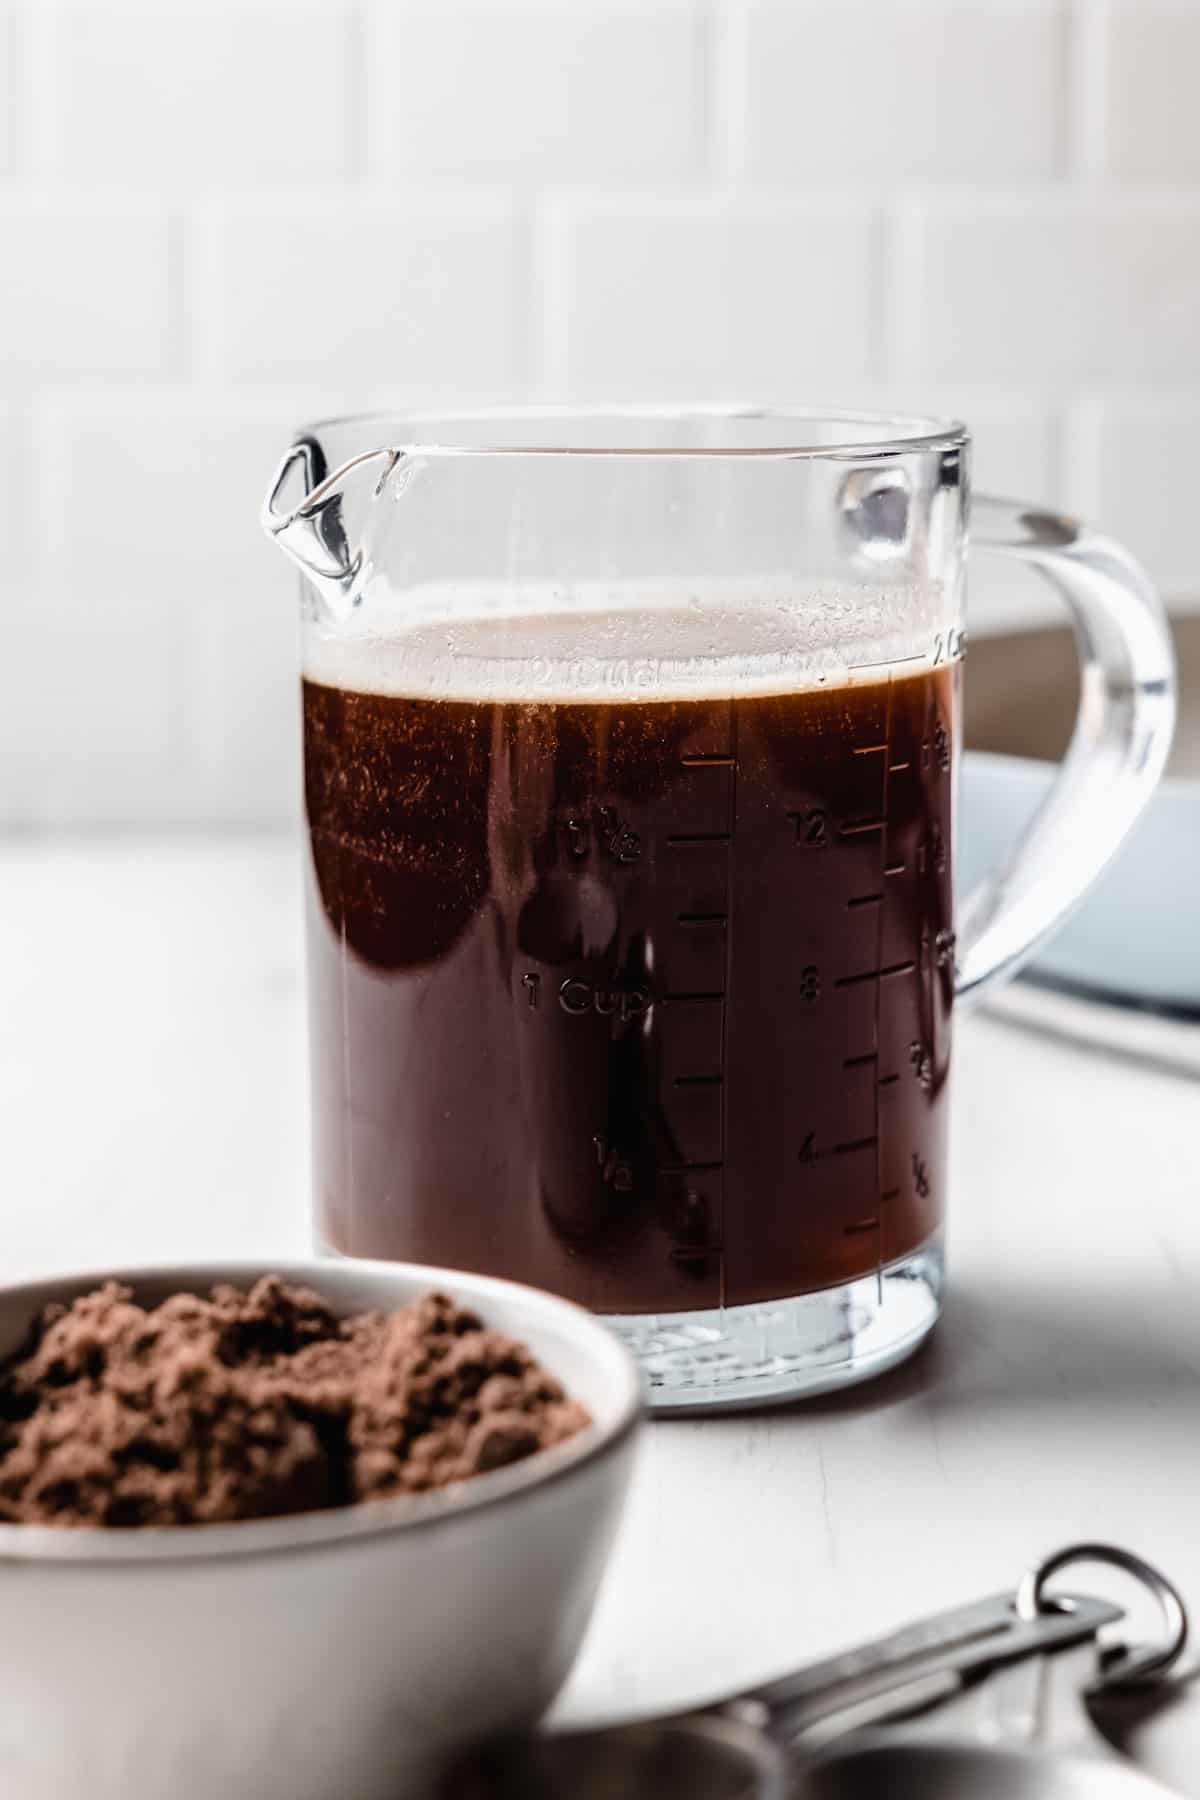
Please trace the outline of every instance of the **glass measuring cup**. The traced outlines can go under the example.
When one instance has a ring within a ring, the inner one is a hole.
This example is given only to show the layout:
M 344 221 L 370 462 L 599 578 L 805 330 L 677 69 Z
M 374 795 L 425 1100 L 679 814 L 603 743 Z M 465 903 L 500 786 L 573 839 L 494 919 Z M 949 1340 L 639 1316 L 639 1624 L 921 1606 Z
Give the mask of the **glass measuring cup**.
M 1121 549 L 1061 516 L 988 499 L 973 503 L 974 544 L 1025 559 L 1047 575 L 1072 608 L 1084 667 L 1079 725 L 1058 785 L 1010 864 L 953 908 L 954 767 L 960 736 L 968 432 L 938 421 L 721 409 L 685 412 L 339 420 L 302 431 L 284 457 L 266 505 L 266 527 L 302 569 L 314 1173 L 319 1236 L 334 1251 L 484 1269 L 559 1290 L 609 1315 L 642 1355 L 657 1405 L 724 1404 L 821 1390 L 877 1372 L 911 1351 L 935 1322 L 941 1298 L 951 1009 L 1016 968 L 1103 867 L 1147 799 L 1165 760 L 1174 709 L 1170 639 L 1150 583 Z

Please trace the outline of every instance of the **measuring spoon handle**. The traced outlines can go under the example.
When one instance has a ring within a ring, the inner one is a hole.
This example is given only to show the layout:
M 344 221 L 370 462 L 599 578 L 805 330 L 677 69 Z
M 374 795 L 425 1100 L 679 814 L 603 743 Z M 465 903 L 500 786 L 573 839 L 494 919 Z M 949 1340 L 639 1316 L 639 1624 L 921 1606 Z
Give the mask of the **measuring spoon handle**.
M 956 992 L 960 1001 L 977 999 L 988 986 L 1015 972 L 1052 930 L 1061 924 L 1111 859 L 1150 797 L 1168 755 L 1175 716 L 1175 665 L 1170 631 L 1162 604 L 1146 573 L 1122 547 L 1066 516 L 1014 502 L 978 496 L 973 500 L 971 541 L 974 548 L 1023 560 L 1044 576 L 1066 602 L 1072 618 L 1081 665 L 1081 695 L 1073 737 L 1056 783 L 1006 862 L 983 879 L 961 904 L 958 914 Z
M 763 1729 L 778 1741 L 791 1744 L 819 1731 L 823 1742 L 846 1731 L 932 1705 L 997 1667 L 1093 1639 L 1101 1628 L 1122 1617 L 1120 1608 L 1087 1596 L 1068 1596 L 1067 1605 L 1022 1618 L 1010 1592 L 951 1609 L 776 1680 L 712 1709 Z

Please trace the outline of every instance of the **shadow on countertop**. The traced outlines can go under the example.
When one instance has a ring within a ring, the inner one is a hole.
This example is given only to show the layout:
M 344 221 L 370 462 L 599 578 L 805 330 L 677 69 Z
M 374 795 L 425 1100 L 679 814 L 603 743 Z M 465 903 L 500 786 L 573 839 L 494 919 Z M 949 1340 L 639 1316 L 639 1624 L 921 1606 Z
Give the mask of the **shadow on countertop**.
M 974 1285 L 958 1280 L 952 1283 L 941 1321 L 925 1344 L 906 1362 L 886 1374 L 844 1391 L 761 1410 L 782 1418 L 821 1420 L 884 1412 L 918 1398 L 934 1399 L 942 1418 L 967 1409 L 977 1416 L 989 1412 L 1076 1408 L 1094 1399 L 1108 1406 L 1158 1404 L 1167 1396 L 1195 1407 L 1200 1390 L 1200 1313 L 1190 1312 L 1196 1323 L 1184 1330 L 1185 1308 L 1173 1308 L 1168 1317 L 1150 1319 L 1129 1300 L 1109 1289 L 1094 1293 L 1056 1290 L 1050 1286 Z M 707 1426 L 744 1425 L 747 1412 L 705 1415 Z M 657 1420 L 656 1430 L 689 1423 L 688 1416 Z

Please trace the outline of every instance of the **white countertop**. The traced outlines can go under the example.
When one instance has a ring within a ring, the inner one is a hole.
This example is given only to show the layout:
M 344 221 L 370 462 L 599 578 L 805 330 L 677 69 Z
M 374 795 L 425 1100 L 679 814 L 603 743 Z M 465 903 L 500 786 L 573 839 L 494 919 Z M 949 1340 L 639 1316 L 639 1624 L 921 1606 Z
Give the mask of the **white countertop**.
M 1074 1537 L 1115 1538 L 1162 1562 L 1200 1608 L 1200 1083 L 1164 1058 L 1145 1065 L 989 1016 L 963 1021 L 958 1039 L 950 1304 L 931 1345 L 909 1366 L 844 1398 L 738 1417 L 656 1423 L 647 1432 L 631 1502 L 600 1609 L 561 1709 L 574 1718 L 674 1705 L 747 1683 L 924 1611 L 1010 1584 L 1037 1553 Z M 0 1213 L 4 1278 L 62 1268 L 214 1253 L 280 1255 L 308 1250 L 307 1138 L 298 860 L 291 842 L 250 837 L 12 843 L 0 849 Z

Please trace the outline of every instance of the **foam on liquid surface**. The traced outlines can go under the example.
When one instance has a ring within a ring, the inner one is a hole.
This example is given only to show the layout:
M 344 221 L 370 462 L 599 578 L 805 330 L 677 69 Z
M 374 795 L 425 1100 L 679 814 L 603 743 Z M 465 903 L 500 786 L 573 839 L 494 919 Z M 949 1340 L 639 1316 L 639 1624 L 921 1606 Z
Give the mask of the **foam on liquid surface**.
M 783 576 L 735 582 L 613 584 L 525 589 L 516 597 L 502 583 L 423 586 L 367 603 L 344 624 L 310 623 L 306 631 L 303 672 L 312 681 L 365 693 L 481 702 L 603 702 L 717 698 L 797 691 L 876 680 L 891 666 L 934 653 L 935 637 L 954 621 L 941 585 L 815 586 L 801 593 Z

